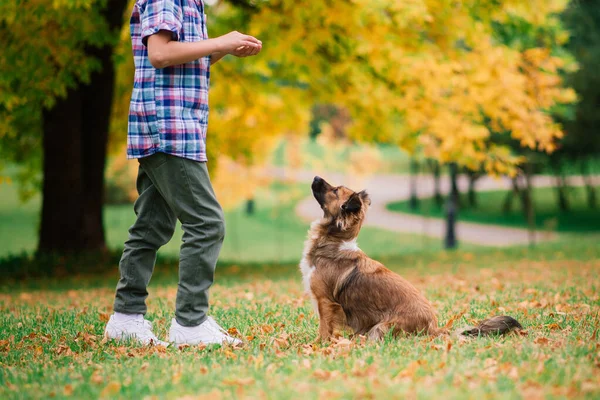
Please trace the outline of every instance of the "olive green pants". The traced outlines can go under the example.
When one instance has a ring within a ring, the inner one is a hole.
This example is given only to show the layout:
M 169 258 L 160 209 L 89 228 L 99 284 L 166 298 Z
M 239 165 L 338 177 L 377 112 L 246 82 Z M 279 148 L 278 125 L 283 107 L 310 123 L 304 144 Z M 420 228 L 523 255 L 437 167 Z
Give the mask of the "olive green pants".
M 181 222 L 184 233 L 180 251 L 179 268 L 179 279 L 175 313 L 178 323 L 184 326 L 196 326 L 205 321 L 208 308 L 208 291 L 213 282 L 216 263 L 225 234 L 225 227 L 223 211 L 217 200 L 210 181 L 206 164 L 161 153 L 157 153 L 151 156 L 139 159 L 140 166 L 137 181 L 137 189 L 139 196 L 134 205 L 137 218 L 130 230 L 119 265 L 120 277 L 117 287 L 114 308 L 116 312 L 131 314 L 145 314 L 147 309 L 145 302 L 148 295 L 147 288 L 155 265 L 157 250 L 171 239 L 174 233 L 177 219 Z

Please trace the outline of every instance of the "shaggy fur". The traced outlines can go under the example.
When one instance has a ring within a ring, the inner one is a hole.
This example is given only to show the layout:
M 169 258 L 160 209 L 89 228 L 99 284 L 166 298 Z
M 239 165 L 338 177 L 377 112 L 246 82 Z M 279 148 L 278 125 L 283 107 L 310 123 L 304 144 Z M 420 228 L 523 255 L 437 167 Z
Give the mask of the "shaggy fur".
M 311 225 L 300 265 L 305 288 L 319 317 L 319 335 L 322 340 L 330 338 L 336 328 L 350 327 L 356 334 L 363 334 L 372 339 L 380 339 L 391 329 L 394 335 L 405 333 L 411 334 L 424 333 L 431 335 L 447 334 L 446 330 L 439 328 L 435 310 L 429 301 L 410 283 L 378 262 L 371 259 L 357 247 L 356 241 L 370 203 L 369 195 L 364 191 L 355 192 L 343 186 L 334 187 L 321 178 L 315 177 L 312 187 L 313 194 L 324 213 L 323 217 Z M 498 316 L 484 321 L 476 327 L 466 330 L 462 334 L 472 336 L 505 333 L 521 326 L 515 319 L 505 316 Z

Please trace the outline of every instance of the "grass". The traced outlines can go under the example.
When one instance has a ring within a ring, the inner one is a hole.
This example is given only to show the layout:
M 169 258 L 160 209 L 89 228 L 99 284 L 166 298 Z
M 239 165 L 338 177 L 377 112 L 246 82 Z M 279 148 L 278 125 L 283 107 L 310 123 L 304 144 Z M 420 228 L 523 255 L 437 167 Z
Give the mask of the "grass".
M 507 314 L 516 317 L 527 329 L 522 335 L 474 339 L 410 337 L 376 343 L 349 337 L 325 344 L 315 343 L 318 322 L 302 289 L 300 274 L 295 265 L 231 266 L 217 269 L 217 280 L 211 292 L 211 314 L 234 334 L 247 341 L 242 349 L 189 347 L 160 350 L 102 341 L 102 332 L 111 308 L 117 276 L 113 273 L 102 276 L 72 276 L 66 279 L 2 284 L 0 290 L 0 398 L 146 398 L 309 398 L 590 398 L 600 397 L 599 287 L 600 250 L 593 240 L 584 239 L 541 245 L 535 250 L 519 249 L 499 250 L 477 249 L 472 252 L 430 253 L 383 258 L 386 264 L 422 289 L 439 311 L 441 325 L 459 315 L 455 328 L 495 314 Z M 148 319 L 154 322 L 158 337 L 165 337 L 174 308 L 177 278 L 174 264 L 159 264 L 150 288 Z
M 221 254 L 221 260 L 228 263 L 241 262 L 247 263 L 254 262 L 295 262 L 300 258 L 309 223 L 301 220 L 296 215 L 294 209 L 299 200 L 309 195 L 309 187 L 295 185 L 274 185 L 268 190 L 264 190 L 257 194 L 255 214 L 247 215 L 243 206 L 226 212 L 227 235 Z M 33 252 L 36 247 L 40 201 L 39 196 L 24 204 L 20 204 L 14 185 L 1 184 L 0 189 L 0 226 L 11 228 L 0 230 L 0 258 L 23 252 Z M 441 241 L 416 235 L 401 234 L 373 228 L 365 228 L 359 237 L 360 246 L 371 254 L 381 256 L 421 251 L 425 249 L 441 249 Z M 107 242 L 110 249 L 119 251 L 127 237 L 129 227 L 133 224 L 135 217 L 132 205 L 106 206 L 104 216 Z M 158 252 L 160 256 L 170 258 L 178 257 L 182 231 L 179 225 L 173 239 Z
M 587 207 L 585 189 L 581 187 L 568 188 L 570 208 L 568 212 L 559 212 L 554 188 L 534 188 L 533 193 L 535 205 L 535 221 L 538 229 L 555 230 L 561 232 L 591 232 L 600 231 L 600 209 L 594 210 Z M 527 228 L 527 222 L 521 210 L 519 199 L 514 198 L 512 210 L 508 213 L 502 212 L 502 205 L 507 191 L 490 191 L 478 193 L 477 198 L 478 205 L 474 208 L 469 206 L 467 201 L 463 198 L 462 205 L 459 211 L 459 220 L 516 227 Z M 407 200 L 390 204 L 386 207 L 392 211 L 425 215 L 433 217 L 443 218 L 445 210 L 437 206 L 433 198 L 421 199 L 418 209 L 412 211 Z

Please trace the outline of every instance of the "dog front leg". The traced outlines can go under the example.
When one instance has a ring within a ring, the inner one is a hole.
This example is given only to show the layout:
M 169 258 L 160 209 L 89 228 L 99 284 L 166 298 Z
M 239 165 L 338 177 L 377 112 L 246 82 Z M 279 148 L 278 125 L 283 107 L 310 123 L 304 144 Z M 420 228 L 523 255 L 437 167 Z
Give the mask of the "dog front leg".
M 319 339 L 322 341 L 329 340 L 333 335 L 335 328 L 345 326 L 346 318 L 341 305 L 326 299 L 323 299 L 318 302 L 319 314 Z

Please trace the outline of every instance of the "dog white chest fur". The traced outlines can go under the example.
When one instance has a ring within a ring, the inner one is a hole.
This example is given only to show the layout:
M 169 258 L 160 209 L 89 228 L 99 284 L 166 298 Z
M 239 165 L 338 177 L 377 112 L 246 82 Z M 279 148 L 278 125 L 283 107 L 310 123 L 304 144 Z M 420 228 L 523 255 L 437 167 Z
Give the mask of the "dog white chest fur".
M 305 243 L 302 258 L 300 262 L 300 268 L 303 278 L 303 283 L 305 291 L 309 296 L 316 314 L 319 315 L 318 306 L 317 302 L 311 290 L 311 279 L 316 267 L 309 262 L 308 255 L 311 250 L 315 240 L 318 238 L 316 226 L 319 224 L 320 220 L 317 220 L 312 223 L 309 231 L 308 238 Z M 360 250 L 357 245 L 356 238 L 352 241 L 348 242 L 343 242 L 340 247 L 340 251 L 356 251 Z
M 309 296 L 311 300 L 314 310 L 319 315 L 317 302 L 312 292 L 311 287 L 311 277 L 314 272 L 316 267 L 310 264 L 308 260 L 308 254 L 311 250 L 315 239 L 319 238 L 315 235 L 316 227 L 320 220 L 315 220 L 311 225 L 309 232 L 308 238 L 305 242 L 302 258 L 300 262 L 300 268 L 303 278 L 303 283 L 305 291 Z

